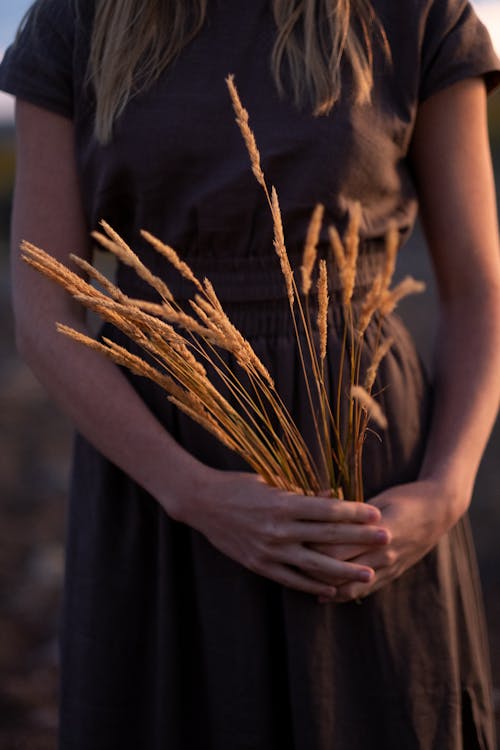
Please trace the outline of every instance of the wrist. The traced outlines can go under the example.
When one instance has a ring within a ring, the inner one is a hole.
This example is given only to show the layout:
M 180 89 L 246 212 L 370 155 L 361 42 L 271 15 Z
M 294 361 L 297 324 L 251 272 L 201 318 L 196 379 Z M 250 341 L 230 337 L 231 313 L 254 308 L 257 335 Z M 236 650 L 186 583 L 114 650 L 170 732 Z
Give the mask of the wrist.
M 169 471 L 160 492 L 156 494 L 156 498 L 167 514 L 176 521 L 194 526 L 193 522 L 196 517 L 196 509 L 210 482 L 211 476 L 217 471 L 191 456 L 187 466 L 176 466 L 174 471 Z
M 466 480 L 462 477 L 458 471 L 448 471 L 442 467 L 431 472 L 421 473 L 419 477 L 419 481 L 424 481 L 432 484 L 433 488 L 433 495 L 437 500 L 443 513 L 443 522 L 447 530 L 455 525 L 467 511 L 471 502 L 473 483 Z

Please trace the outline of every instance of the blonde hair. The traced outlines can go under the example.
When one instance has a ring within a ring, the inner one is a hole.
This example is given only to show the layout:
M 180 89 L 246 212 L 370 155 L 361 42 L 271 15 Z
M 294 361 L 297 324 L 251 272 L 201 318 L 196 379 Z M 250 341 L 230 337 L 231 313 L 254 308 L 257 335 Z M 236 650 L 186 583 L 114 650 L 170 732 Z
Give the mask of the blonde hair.
M 341 61 L 345 59 L 352 72 L 352 94 L 355 101 L 361 103 L 369 101 L 373 83 L 372 62 L 372 39 L 377 36 L 388 54 L 387 40 L 368 0 L 271 0 L 277 32 L 271 63 L 277 88 L 281 95 L 286 94 L 283 79 L 284 66 L 288 67 L 292 89 L 290 93 L 297 106 L 311 105 L 315 115 L 328 114 L 341 95 Z M 199 32 L 205 22 L 208 0 L 96 0 L 96 12 L 93 29 L 89 65 L 89 78 L 96 95 L 95 133 L 100 142 L 107 142 L 111 137 L 113 124 L 131 97 L 147 89 L 176 58 L 181 51 Z

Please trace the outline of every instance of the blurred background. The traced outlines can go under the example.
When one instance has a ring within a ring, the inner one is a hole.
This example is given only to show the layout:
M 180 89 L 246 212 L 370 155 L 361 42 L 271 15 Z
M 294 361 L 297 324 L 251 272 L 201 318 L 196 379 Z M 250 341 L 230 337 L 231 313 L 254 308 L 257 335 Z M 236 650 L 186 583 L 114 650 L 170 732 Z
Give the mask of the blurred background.
M 55 746 L 57 686 L 57 625 L 63 567 L 64 517 L 71 445 L 71 427 L 48 399 L 30 372 L 17 357 L 14 349 L 8 269 L 8 239 L 12 189 L 15 166 L 13 126 L 13 103 L 10 97 L 0 94 L 0 750 L 52 750 Z M 491 650 L 496 706 L 500 736 L 500 466 L 500 422 L 497 423 L 479 472 L 471 514 L 484 594 Z M 419 228 L 401 253 L 398 270 L 399 276 L 409 273 L 429 283 L 425 301 L 421 297 L 409 298 L 400 311 L 416 339 L 421 356 L 430 368 L 437 308 L 431 270 Z M 0 58 L 13 36 L 19 21 L 31 0 L 2 0 L 0 7 Z M 500 93 L 496 93 L 489 102 L 490 131 L 498 194 L 500 198 Z M 496 47 L 500 52 L 500 0 L 480 0 L 473 4 L 490 30 Z

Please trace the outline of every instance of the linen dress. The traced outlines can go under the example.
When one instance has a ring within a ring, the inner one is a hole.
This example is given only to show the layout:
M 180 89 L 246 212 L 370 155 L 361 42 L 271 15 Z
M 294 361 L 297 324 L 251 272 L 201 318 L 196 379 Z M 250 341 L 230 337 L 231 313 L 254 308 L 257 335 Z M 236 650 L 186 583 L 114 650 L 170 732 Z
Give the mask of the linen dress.
M 476 566 L 467 521 L 462 519 L 419 564 L 362 603 L 322 606 L 311 596 L 288 589 L 253 573 L 219 552 L 199 533 L 169 517 L 152 498 L 80 436 L 76 438 L 68 520 L 67 561 L 62 627 L 61 747 L 65 750 L 388 750 L 494 750 L 488 656 Z M 343 70 L 345 95 L 329 116 L 316 118 L 277 95 L 269 67 L 275 29 L 269 0 L 211 0 L 205 27 L 149 91 L 133 98 L 116 124 L 112 143 L 100 147 L 93 136 L 94 97 L 84 82 L 94 2 L 46 0 L 40 5 L 36 26 L 31 18 L 0 66 L 0 84 L 5 91 L 74 120 L 76 155 L 89 231 L 104 217 L 168 283 L 181 300 L 193 291 L 140 239 L 139 228 L 146 228 L 175 247 L 198 274 L 210 277 L 230 317 L 248 338 L 269 369 L 304 434 L 312 439 L 311 423 L 279 265 L 273 251 L 271 220 L 261 189 L 254 180 L 223 79 L 232 72 L 251 117 L 266 177 L 279 191 L 289 253 L 297 268 L 311 210 L 318 200 L 325 204 L 326 222 L 343 231 L 355 200 L 363 207 L 357 296 L 369 282 L 380 261 L 388 220 L 395 220 L 403 243 L 415 222 L 417 199 L 408 155 L 418 103 L 439 90 L 467 76 L 483 75 L 489 88 L 499 81 L 499 65 L 488 36 L 468 3 L 461 0 L 375 0 L 374 7 L 386 30 L 392 53 L 391 66 L 376 45 L 373 104 L 355 107 L 349 97 L 349 70 Z M 405 328 L 393 315 L 384 330 L 396 340 L 380 371 L 378 383 L 385 388 L 381 402 L 391 425 L 381 441 L 367 440 L 364 476 L 367 498 L 385 488 L 417 478 L 432 406 L 432 389 Z M 146 403 L 176 440 L 204 463 L 225 470 L 245 470 L 243 462 L 169 404 L 164 393 L 146 381 L 128 375 Z M 330 380 L 334 384 L 340 322 L 334 299 L 329 317 Z M 148 298 L 152 292 L 127 269 L 118 268 L 118 282 L 127 293 Z M 320 254 L 329 258 L 326 228 L 320 240 Z M 368 348 L 374 345 L 372 329 L 367 334 Z

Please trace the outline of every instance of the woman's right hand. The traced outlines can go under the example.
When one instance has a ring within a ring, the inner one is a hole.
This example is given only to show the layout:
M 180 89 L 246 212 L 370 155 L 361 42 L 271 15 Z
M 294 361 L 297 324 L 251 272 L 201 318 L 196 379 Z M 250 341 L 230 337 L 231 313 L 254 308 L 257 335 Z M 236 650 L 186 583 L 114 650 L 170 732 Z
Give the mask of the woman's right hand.
M 178 505 L 176 519 L 189 525 L 201 533 L 220 551 L 252 571 L 288 587 L 322 597 L 334 597 L 337 585 L 349 581 L 369 582 L 375 575 L 374 570 L 368 566 L 339 560 L 310 548 L 308 544 L 332 543 L 362 545 L 385 545 L 389 540 L 388 532 L 377 525 L 381 518 L 381 512 L 373 506 L 321 496 L 312 497 L 283 491 L 269 486 L 256 474 L 241 472 L 230 472 L 208 469 L 201 484 L 196 481 L 197 491 Z

